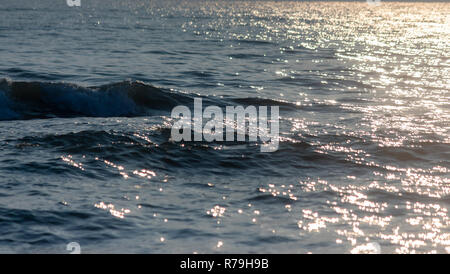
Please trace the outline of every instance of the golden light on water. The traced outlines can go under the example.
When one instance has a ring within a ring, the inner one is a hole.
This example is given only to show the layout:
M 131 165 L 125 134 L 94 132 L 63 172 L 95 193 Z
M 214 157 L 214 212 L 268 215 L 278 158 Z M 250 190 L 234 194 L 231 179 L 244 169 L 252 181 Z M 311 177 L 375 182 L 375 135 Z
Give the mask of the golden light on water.
M 220 234 L 231 223 L 258 230 L 261 241 L 273 240 L 275 244 L 290 244 L 294 240 L 320 246 L 323 241 L 335 243 L 334 249 L 352 253 L 376 253 L 385 250 L 397 253 L 450 252 L 450 222 L 448 210 L 450 183 L 448 163 L 450 148 L 450 61 L 450 5 L 446 3 L 383 3 L 379 6 L 369 8 L 366 3 L 336 3 L 268 2 L 264 1 L 251 8 L 251 14 L 246 14 L 249 4 L 230 3 L 236 12 L 230 21 L 225 8 L 217 12 L 219 19 L 200 26 L 193 20 L 182 25 L 184 32 L 195 31 L 197 35 L 211 40 L 227 38 L 239 41 L 257 41 L 262 44 L 279 39 L 285 42 L 276 49 L 282 56 L 266 61 L 272 65 L 260 71 L 268 80 L 258 85 L 251 85 L 250 89 L 263 97 L 273 96 L 293 103 L 301 114 L 294 117 L 283 117 L 288 127 L 280 138 L 282 142 L 296 145 L 290 159 L 274 156 L 282 169 L 285 162 L 298 160 L 298 173 L 286 180 L 283 173 L 273 175 L 277 180 L 263 181 L 256 187 L 233 181 L 239 188 L 235 191 L 212 175 L 206 182 L 196 178 L 189 184 L 178 183 L 193 193 L 174 190 L 174 185 L 166 180 L 164 189 L 159 185 L 152 185 L 162 175 L 152 167 L 130 168 L 99 158 L 95 160 L 138 186 L 133 194 L 140 203 L 135 210 L 115 206 L 105 202 L 95 203 L 95 208 L 108 211 L 112 217 L 125 220 L 129 216 L 137 217 L 144 210 L 159 210 L 146 191 L 156 189 L 172 198 L 188 197 L 207 202 L 202 208 L 183 216 L 191 222 L 189 228 L 195 229 L 190 215 L 210 216 L 204 221 Z M 266 82 L 284 80 L 286 87 L 303 77 L 312 83 L 295 86 L 295 93 L 267 88 Z M 60 158 L 74 168 L 89 171 L 85 165 L 70 155 L 65 155 Z M 156 147 L 162 147 L 138 129 L 132 136 Z M 231 241 L 215 240 L 209 245 L 221 250 L 232 247 Z M 170 228 L 175 222 L 153 212 L 154 218 L 160 219 L 162 228 Z M 242 66 L 238 58 L 229 56 L 229 62 Z M 240 27 L 248 25 L 257 31 L 242 31 Z M 327 113 L 312 112 L 320 107 L 328 109 Z M 330 174 L 320 173 L 322 167 L 327 165 Z M 296 246 L 294 250 L 307 253 L 311 251 Z M 162 210 L 170 211 L 174 205 L 169 203 Z M 259 16 L 268 17 L 273 20 L 256 20 Z M 242 196 L 247 190 L 251 201 Z M 305 60 L 302 56 L 319 56 Z M 420 165 L 427 159 L 432 164 Z M 248 16 L 256 16 L 256 19 L 248 21 Z M 159 238 L 162 243 L 171 238 Z M 313 94 L 312 86 L 319 87 Z M 233 232 L 239 230 L 231 225 Z M 216 148 L 215 153 L 223 151 Z

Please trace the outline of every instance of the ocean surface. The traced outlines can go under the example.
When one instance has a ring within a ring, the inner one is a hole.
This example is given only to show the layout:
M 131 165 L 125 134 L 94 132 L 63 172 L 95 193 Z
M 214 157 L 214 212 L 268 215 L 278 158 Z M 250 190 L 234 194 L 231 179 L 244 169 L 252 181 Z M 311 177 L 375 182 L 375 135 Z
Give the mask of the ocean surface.
M 379 245 L 382 253 L 448 253 L 450 248 L 450 3 L 405 3 L 383 2 L 378 6 L 362 2 L 214 1 L 145 1 L 81 0 L 81 7 L 69 7 L 64 0 L 0 0 L 0 253 L 67 253 L 66 244 L 78 242 L 82 253 L 360 253 Z M 209 105 L 280 106 L 280 144 L 277 152 L 261 153 L 259 142 L 173 142 L 170 138 L 172 108 L 178 105 L 192 106 L 197 96 Z

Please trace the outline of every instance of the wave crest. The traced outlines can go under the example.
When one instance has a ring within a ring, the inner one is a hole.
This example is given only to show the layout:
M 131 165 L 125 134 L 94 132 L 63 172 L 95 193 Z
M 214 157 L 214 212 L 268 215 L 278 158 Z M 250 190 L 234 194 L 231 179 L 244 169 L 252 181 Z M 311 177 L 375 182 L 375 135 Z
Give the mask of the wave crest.
M 224 107 L 228 105 L 254 105 L 279 106 L 282 111 L 294 111 L 300 107 L 289 102 L 260 98 L 251 98 L 213 97 L 187 94 L 156 87 L 140 81 L 125 81 L 94 87 L 85 87 L 69 83 L 45 82 L 25 82 L 0 79 L 0 120 L 33 119 L 53 118 L 58 117 L 64 118 L 73 117 L 128 117 L 162 115 L 170 115 L 171 110 L 179 105 L 193 106 L 194 97 L 202 97 L 204 106 L 213 105 Z
M 137 116 L 156 114 L 169 111 L 177 105 L 187 103 L 191 98 L 187 95 L 166 91 L 145 83 L 136 81 L 127 81 L 95 87 L 84 87 L 68 83 L 36 82 L 25 82 L 11 81 L 3 79 L 0 83 L 0 120 L 24 119 L 85 116 L 92 117 Z

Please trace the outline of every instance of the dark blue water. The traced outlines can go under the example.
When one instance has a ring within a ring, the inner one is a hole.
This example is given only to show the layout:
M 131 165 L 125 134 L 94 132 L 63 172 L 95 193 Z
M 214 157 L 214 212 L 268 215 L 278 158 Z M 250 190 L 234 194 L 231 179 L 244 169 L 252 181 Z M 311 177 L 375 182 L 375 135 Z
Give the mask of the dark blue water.
M 382 253 L 409 253 L 450 252 L 450 123 L 450 3 L 383 3 L 379 6 L 357 3 L 238 1 L 120 1 L 81 0 L 81 7 L 68 7 L 65 1 L 0 0 L 0 253 L 65 253 L 68 242 L 79 242 L 83 253 L 229 253 L 330 253 L 367 252 L 368 243 L 379 243 Z M 208 105 L 280 106 L 280 146 L 275 153 L 261 153 L 259 142 L 171 142 L 171 110 L 178 105 L 193 106 L 194 97 L 200 97 Z

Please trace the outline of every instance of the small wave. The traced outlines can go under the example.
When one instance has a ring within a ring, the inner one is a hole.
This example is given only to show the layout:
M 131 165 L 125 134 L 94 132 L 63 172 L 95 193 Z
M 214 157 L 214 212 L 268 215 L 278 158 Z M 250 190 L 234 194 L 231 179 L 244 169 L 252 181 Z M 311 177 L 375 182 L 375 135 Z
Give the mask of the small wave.
M 269 45 L 273 43 L 271 41 L 259 40 L 253 40 L 239 39 L 235 39 L 234 42 L 243 43 L 253 45 Z
M 0 120 L 32 119 L 82 117 L 129 117 L 159 115 L 168 115 L 174 107 L 180 105 L 193 106 L 194 97 L 202 97 L 204 106 L 215 105 L 223 107 L 234 104 L 255 105 L 280 106 L 281 110 L 296 110 L 298 106 L 289 102 L 260 98 L 220 98 L 186 94 L 155 87 L 149 84 L 139 81 L 126 81 L 94 87 L 85 87 L 69 83 L 45 82 L 24 82 L 1 79 L 0 84 Z
M 84 87 L 68 83 L 38 82 L 16 82 L 3 79 L 0 83 L 0 120 L 27 119 L 61 117 L 75 117 L 80 116 L 95 117 L 138 116 L 156 114 L 163 112 L 168 112 L 175 106 L 192 102 L 192 98 L 188 95 L 180 94 L 163 90 L 139 81 L 127 81 L 95 87 Z

